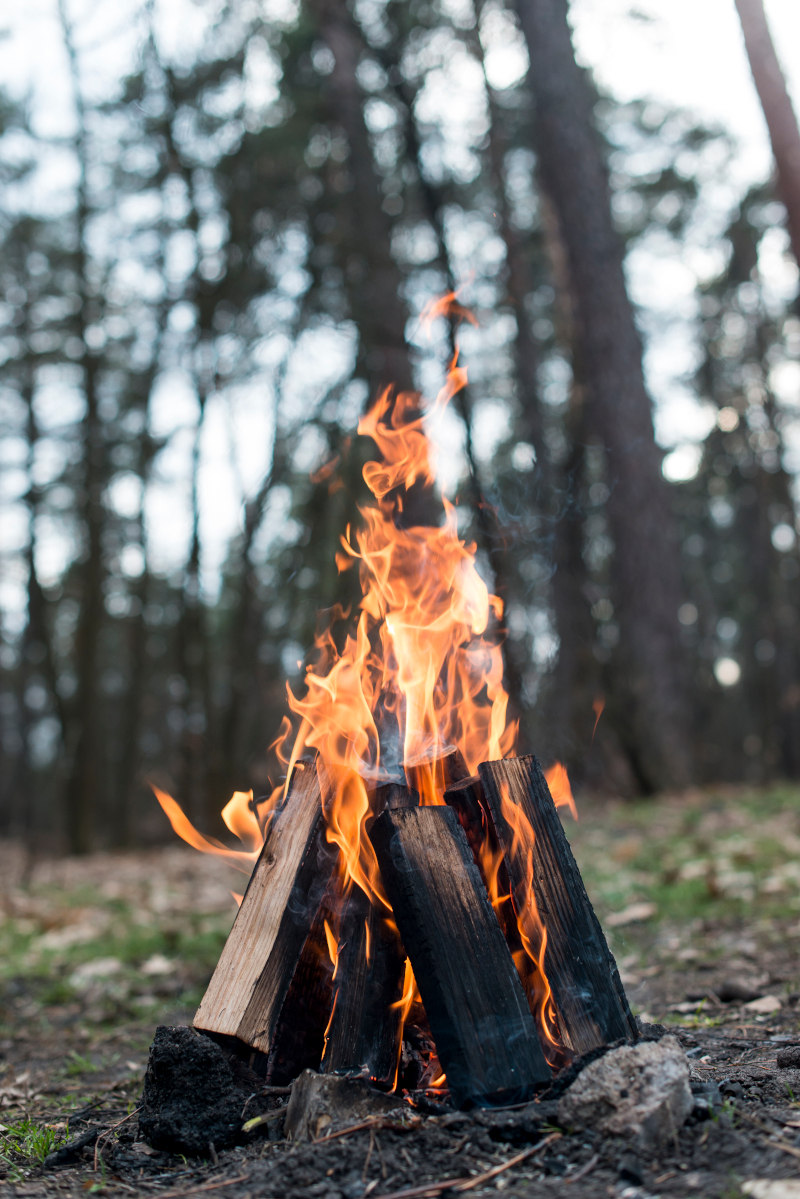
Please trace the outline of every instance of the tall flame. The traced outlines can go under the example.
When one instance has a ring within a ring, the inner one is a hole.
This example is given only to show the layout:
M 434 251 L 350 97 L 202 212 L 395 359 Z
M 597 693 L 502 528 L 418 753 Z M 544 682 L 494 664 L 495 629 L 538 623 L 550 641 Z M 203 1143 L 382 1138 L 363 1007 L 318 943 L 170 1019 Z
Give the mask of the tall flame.
M 509 718 L 500 636 L 502 601 L 490 592 L 476 567 L 476 547 L 459 539 L 456 507 L 435 495 L 436 453 L 428 434 L 468 378 L 456 351 L 443 388 L 426 412 L 416 394 L 386 389 L 360 421 L 358 433 L 373 440 L 379 455 L 362 470 L 374 501 L 360 509 L 362 522 L 358 530 L 348 526 L 336 558 L 340 572 L 358 564 L 362 596 L 356 618 L 339 649 L 330 625 L 316 639 L 316 659 L 306 670 L 304 695 L 288 690 L 288 705 L 300 723 L 290 752 L 291 727 L 286 717 L 275 747 L 287 779 L 256 812 L 251 793 L 237 793 L 223 811 L 224 823 L 243 842 L 243 850 L 230 850 L 197 832 L 169 794 L 153 788 L 176 832 L 196 848 L 222 856 L 246 871 L 251 870 L 264 839 L 265 824 L 285 793 L 293 765 L 307 747 L 317 750 L 327 839 L 339 847 L 340 895 L 345 899 L 355 884 L 366 893 L 391 931 L 397 932 L 369 836 L 374 788 L 384 781 L 409 781 L 419 791 L 423 805 L 441 804 L 447 783 L 442 760 L 456 750 L 471 774 L 481 762 L 514 755 L 517 727 Z M 557 1024 L 544 966 L 548 938 L 533 897 L 533 832 L 519 807 L 503 796 L 503 813 L 513 833 L 512 854 L 522 860 L 527 889 L 511 896 L 502 853 L 485 828 L 478 857 L 498 919 L 521 948 L 514 956 L 543 1040 L 557 1046 Z M 576 810 L 565 768 L 558 763 L 546 774 L 556 803 Z M 402 998 L 395 1004 L 404 1022 L 420 996 L 408 962 Z M 338 930 L 325 922 L 325 935 L 336 980 L 339 960 Z M 462 313 L 453 296 L 448 296 L 427 314 Z M 319 480 L 334 475 L 337 459 L 316 473 Z M 336 607 L 334 621 L 348 615 Z

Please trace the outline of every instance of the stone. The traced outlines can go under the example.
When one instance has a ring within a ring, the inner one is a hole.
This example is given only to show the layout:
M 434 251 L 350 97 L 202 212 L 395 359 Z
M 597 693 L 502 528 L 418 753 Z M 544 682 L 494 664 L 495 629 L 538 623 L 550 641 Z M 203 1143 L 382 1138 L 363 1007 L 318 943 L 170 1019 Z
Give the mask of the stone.
M 726 980 L 719 987 L 714 988 L 714 992 L 722 1003 L 749 1002 L 763 997 L 763 991 L 754 985 L 737 980 Z
M 559 1123 L 568 1128 L 590 1128 L 611 1136 L 619 1136 L 627 1140 L 638 1150 L 653 1150 L 677 1132 L 693 1109 L 693 1098 L 689 1083 L 690 1071 L 685 1054 L 675 1037 L 667 1036 L 658 1041 L 617 1048 L 586 1067 L 560 1100 L 558 1110 Z
M 743 1183 L 740 1188 L 743 1194 L 751 1196 L 755 1199 L 800 1199 L 800 1180 L 792 1179 L 753 1179 Z
M 372 1087 L 365 1079 L 333 1074 L 318 1074 L 308 1069 L 303 1071 L 293 1085 L 284 1127 L 285 1138 L 294 1142 L 318 1140 L 338 1125 L 354 1124 L 374 1116 L 386 1115 L 401 1110 L 408 1112 L 408 1107 L 396 1096 L 388 1095 Z
M 156 1030 L 145 1076 L 139 1124 L 140 1134 L 152 1148 L 190 1156 L 213 1156 L 211 1145 L 216 1152 L 248 1140 L 242 1130 L 243 1122 L 267 1111 L 270 1102 L 263 1096 L 252 1097 L 263 1088 L 263 1081 L 237 1059 L 227 1054 L 215 1041 L 191 1028 L 159 1026 Z
M 771 1014 L 780 1010 L 782 1006 L 780 999 L 776 996 L 766 995 L 744 1004 L 744 1009 L 749 1012 L 756 1014 Z
M 800 1068 L 800 1045 L 791 1045 L 778 1049 L 776 1058 L 778 1068 Z

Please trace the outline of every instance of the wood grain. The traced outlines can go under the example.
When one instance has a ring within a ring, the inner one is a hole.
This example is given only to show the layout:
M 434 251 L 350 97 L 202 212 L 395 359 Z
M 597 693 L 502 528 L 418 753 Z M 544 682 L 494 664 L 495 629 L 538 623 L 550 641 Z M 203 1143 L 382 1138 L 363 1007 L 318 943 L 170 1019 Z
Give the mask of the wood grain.
M 410 959 L 453 1100 L 459 1107 L 525 1098 L 552 1076 L 537 1040 L 535 1026 L 509 950 L 493 912 L 465 836 L 453 811 L 444 805 L 385 811 L 375 822 L 370 833 L 403 943 Z
M 488 809 L 505 858 L 516 909 L 520 911 L 529 902 L 527 854 L 532 853 L 534 899 L 547 932 L 547 944 L 544 963 L 565 1043 L 577 1055 L 622 1038 L 633 1041 L 639 1037 L 615 963 L 590 901 L 537 759 L 531 756 L 481 764 L 479 772 Z M 507 802 L 520 810 L 534 836 L 516 834 L 503 808 L 503 793 Z
M 253 1048 L 268 1054 L 278 1016 L 316 913 L 332 875 L 336 854 L 324 839 L 319 780 L 314 762 L 296 763 L 285 802 L 270 822 L 265 843 L 252 875 L 231 932 L 194 1020 L 195 1028 L 236 1038 Z

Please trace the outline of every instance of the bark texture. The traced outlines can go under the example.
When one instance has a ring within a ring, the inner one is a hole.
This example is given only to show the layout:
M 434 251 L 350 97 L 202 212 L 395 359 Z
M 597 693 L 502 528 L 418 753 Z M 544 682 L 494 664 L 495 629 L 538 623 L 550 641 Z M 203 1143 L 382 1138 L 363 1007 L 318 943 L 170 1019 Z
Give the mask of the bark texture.
M 794 258 L 800 264 L 800 130 L 769 28 L 762 0 L 735 0 L 744 36 L 745 45 L 753 77 L 768 128 L 777 170 L 777 186 L 779 195 L 787 210 L 787 224 Z
M 535 104 L 535 137 L 540 181 L 556 212 L 566 250 L 581 357 L 586 374 L 588 420 L 606 448 L 610 493 L 606 511 L 614 544 L 612 565 L 615 608 L 620 628 L 620 644 L 616 659 L 617 725 L 626 735 L 626 746 L 645 789 L 684 785 L 692 777 L 677 615 L 680 599 L 680 568 L 675 527 L 654 435 L 651 407 L 643 377 L 641 345 L 625 286 L 622 245 L 612 223 L 608 176 L 600 141 L 593 124 L 593 90 L 574 58 L 565 0 L 516 0 L 530 56 L 530 82 Z
M 364 111 L 364 98 L 356 75 L 362 43 L 344 0 L 309 0 L 309 7 L 321 36 L 333 54 L 335 62 L 328 84 L 332 113 L 344 131 L 350 151 L 347 166 L 351 177 L 348 207 L 353 243 L 359 250 L 362 261 L 352 260 L 347 270 L 358 275 L 359 311 L 356 315 L 362 338 L 361 352 L 373 395 L 383 387 L 394 384 L 400 390 L 413 390 L 412 369 L 405 337 L 406 310 L 400 295 L 401 273 L 391 253 L 392 222 L 384 211 L 380 181 L 376 171 Z

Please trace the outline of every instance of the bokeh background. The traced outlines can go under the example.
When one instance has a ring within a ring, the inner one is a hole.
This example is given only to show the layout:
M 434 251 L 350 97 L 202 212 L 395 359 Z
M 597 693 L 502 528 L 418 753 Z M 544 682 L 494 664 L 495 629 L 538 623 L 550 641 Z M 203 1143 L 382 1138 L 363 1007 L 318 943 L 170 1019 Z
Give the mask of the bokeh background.
M 233 789 L 267 792 L 277 773 L 269 750 L 285 712 L 286 681 L 299 688 L 321 612 L 353 599 L 354 577 L 336 571 L 338 540 L 363 499 L 357 418 L 385 382 L 436 394 L 458 335 L 470 387 L 432 437 L 439 443 L 441 481 L 489 584 L 505 599 L 507 676 L 523 751 L 566 763 L 576 791 L 631 798 L 693 784 L 766 782 L 800 777 L 800 578 L 796 518 L 800 441 L 800 332 L 798 279 L 768 135 L 733 0 L 575 0 L 569 9 L 578 72 L 532 69 L 517 9 L 502 0 L 279 0 L 220 2 L 35 0 L 5 15 L 0 51 L 0 362 L 0 833 L 41 849 L 124 847 L 172 836 L 146 780 L 165 785 L 208 832 Z M 616 230 L 608 277 L 611 341 L 629 351 L 601 387 L 589 299 L 606 285 L 578 248 L 598 222 Z M 789 0 L 764 5 L 791 95 L 800 88 L 800 10 Z M 420 322 L 426 303 L 455 286 L 479 323 Z M 546 124 L 555 107 L 563 122 L 577 121 L 603 170 Z M 559 80 L 578 105 L 553 101 Z

